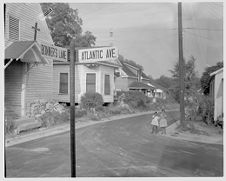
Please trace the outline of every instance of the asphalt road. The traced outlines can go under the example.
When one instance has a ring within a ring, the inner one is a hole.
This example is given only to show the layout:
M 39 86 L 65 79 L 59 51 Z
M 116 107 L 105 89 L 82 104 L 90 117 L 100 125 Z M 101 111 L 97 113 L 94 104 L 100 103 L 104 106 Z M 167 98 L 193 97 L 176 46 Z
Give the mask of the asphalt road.
M 159 176 L 163 177 L 168 176 L 219 176 L 223 176 L 223 145 L 217 145 L 205 144 L 176 140 L 163 136 L 150 134 L 150 128 L 147 122 L 150 118 L 150 114 L 142 116 L 103 123 L 79 129 L 76 134 L 76 168 L 77 176 L 95 177 L 96 176 L 100 177 L 104 176 L 113 177 L 117 176 L 124 177 L 143 177 L 147 176 L 150 177 Z M 6 149 L 6 171 L 7 177 L 70 177 L 70 164 L 69 133 L 53 136 L 13 146 Z

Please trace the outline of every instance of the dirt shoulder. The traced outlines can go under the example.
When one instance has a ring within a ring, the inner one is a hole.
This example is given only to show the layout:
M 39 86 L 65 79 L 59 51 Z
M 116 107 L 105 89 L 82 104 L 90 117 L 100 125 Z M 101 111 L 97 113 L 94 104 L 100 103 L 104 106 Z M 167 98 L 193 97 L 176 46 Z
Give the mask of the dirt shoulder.
M 178 122 L 170 127 L 169 127 L 167 136 L 176 139 L 186 140 L 188 141 L 204 143 L 213 144 L 219 144 L 223 145 L 223 129 L 216 127 L 212 125 L 207 125 L 203 122 L 201 121 L 197 121 L 192 123 L 194 127 L 191 129 L 185 130 L 181 129 L 180 124 L 180 122 Z

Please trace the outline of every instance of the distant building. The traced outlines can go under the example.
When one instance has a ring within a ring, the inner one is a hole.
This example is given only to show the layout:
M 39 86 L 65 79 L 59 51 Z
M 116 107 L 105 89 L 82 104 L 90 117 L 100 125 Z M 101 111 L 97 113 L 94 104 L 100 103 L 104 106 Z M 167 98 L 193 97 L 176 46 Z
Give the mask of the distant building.
M 5 77 L 5 117 L 19 118 L 25 116 L 28 110 L 30 103 L 36 99 L 46 99 L 51 97 L 52 93 L 53 60 L 45 58 L 41 54 L 40 43 L 53 44 L 53 42 L 47 25 L 45 20 L 40 19 L 43 13 L 40 4 L 36 3 L 5 3 L 4 23 L 5 51 L 4 63 L 5 65 L 4 69 Z M 37 22 L 37 29 L 38 27 L 36 42 L 34 39 L 34 29 Z
M 153 91 L 153 87 L 148 85 L 150 78 L 138 67 L 129 63 L 124 61 L 120 61 L 121 65 L 122 65 L 120 69 L 119 67 L 118 74 L 117 78 L 116 76 L 115 85 L 116 91 L 123 91 L 136 90 L 144 92 L 147 95 L 151 92 Z
M 147 84 L 149 85 L 153 87 L 154 87 L 154 91 L 152 93 L 149 97 L 153 97 L 157 98 L 166 99 L 168 93 L 167 89 L 154 82 L 153 80 L 149 80 L 151 81 Z
M 214 120 L 216 121 L 218 117 L 219 116 L 223 114 L 223 68 L 221 68 L 214 72 L 209 75 L 212 76 L 212 79 L 210 83 L 210 96 L 212 96 L 214 104 Z

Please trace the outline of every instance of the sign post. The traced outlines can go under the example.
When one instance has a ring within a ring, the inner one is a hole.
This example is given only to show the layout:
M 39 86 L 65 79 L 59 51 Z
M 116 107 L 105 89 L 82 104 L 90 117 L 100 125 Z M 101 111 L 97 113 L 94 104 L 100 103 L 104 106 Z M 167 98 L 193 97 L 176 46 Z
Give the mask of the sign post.
M 76 177 L 76 156 L 75 141 L 76 137 L 75 139 L 75 41 L 76 40 L 72 39 L 70 45 L 70 143 L 71 161 L 71 177 Z

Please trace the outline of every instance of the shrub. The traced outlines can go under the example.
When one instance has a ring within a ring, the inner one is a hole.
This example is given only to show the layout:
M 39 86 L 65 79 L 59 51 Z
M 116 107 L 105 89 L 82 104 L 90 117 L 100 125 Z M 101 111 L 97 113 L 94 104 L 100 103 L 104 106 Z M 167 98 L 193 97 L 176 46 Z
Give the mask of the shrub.
M 42 115 L 38 118 L 41 123 L 43 127 L 47 127 L 51 126 L 65 122 L 68 122 L 69 120 L 69 112 L 67 109 L 67 111 L 60 113 L 56 111 L 51 112 L 47 112 Z
M 100 119 L 97 114 L 91 113 L 93 112 L 88 112 L 87 115 L 88 118 L 94 121 L 96 121 L 100 120 Z
M 202 96 L 200 100 L 199 101 L 198 112 L 197 114 L 201 116 L 203 121 L 208 124 L 212 123 L 214 119 L 214 108 L 212 98 L 208 96 Z
M 75 112 L 75 117 L 78 118 L 82 117 L 87 114 L 87 111 L 86 110 L 76 109 Z
M 149 107 L 150 99 L 145 95 L 141 92 L 135 91 L 127 91 L 129 92 L 125 92 L 125 97 L 124 102 L 128 104 L 130 106 L 134 108 L 147 108 Z
M 101 94 L 97 93 L 85 93 L 81 98 L 81 107 L 87 109 L 95 108 L 103 105 L 103 99 Z
M 15 121 L 14 121 L 10 119 L 8 120 L 6 120 L 5 123 L 5 133 L 8 134 L 13 133 L 16 128 L 16 126 Z

